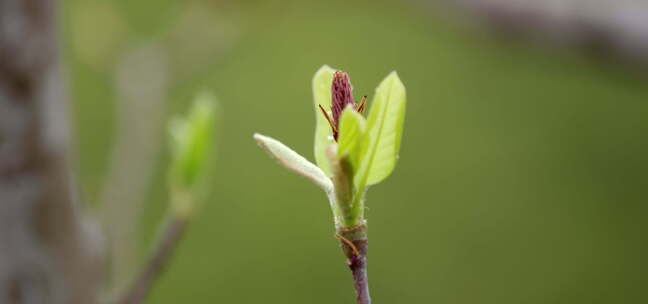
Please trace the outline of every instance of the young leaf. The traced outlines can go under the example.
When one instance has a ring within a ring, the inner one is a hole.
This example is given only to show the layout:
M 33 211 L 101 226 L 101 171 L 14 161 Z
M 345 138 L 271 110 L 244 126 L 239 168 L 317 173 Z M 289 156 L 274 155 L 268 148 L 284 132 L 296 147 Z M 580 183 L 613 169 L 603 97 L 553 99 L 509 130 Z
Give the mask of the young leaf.
M 331 86 L 334 74 L 336 70 L 324 64 L 316 73 L 312 81 L 312 86 L 316 119 L 316 126 L 314 148 L 315 159 L 318 166 L 324 171 L 327 176 L 331 176 L 331 171 L 328 159 L 326 155 L 326 147 L 334 142 L 331 137 L 331 132 L 329 123 L 323 115 L 319 107 L 320 105 L 325 109 L 329 109 L 331 106 Z
M 338 142 L 338 157 L 342 158 L 346 155 L 348 155 L 352 168 L 356 170 L 360 164 L 359 162 L 366 148 L 367 141 L 365 136 L 366 130 L 366 119 L 351 106 L 347 106 L 342 113 L 340 123 L 340 130 Z
M 178 187 L 188 191 L 195 187 L 198 183 L 198 179 L 205 173 L 212 146 L 214 142 L 214 135 L 216 120 L 215 98 L 206 92 L 197 97 L 189 113 L 186 118 L 173 120 L 170 126 L 172 157 L 169 176 L 174 187 Z
M 213 159 L 213 151 L 215 127 L 218 113 L 214 96 L 206 92 L 197 97 L 186 117 L 173 119 L 169 126 L 171 149 L 171 162 L 168 174 L 171 192 L 170 209 L 174 217 L 187 218 L 191 216 L 195 207 L 195 203 L 205 190 L 204 184 L 207 180 L 208 170 Z
M 385 78 L 377 88 L 367 123 L 368 142 L 366 151 L 359 169 L 356 176 L 356 184 L 359 192 L 367 185 L 375 184 L 385 179 L 392 172 L 398 158 L 405 112 L 406 98 L 406 91 L 396 72 L 392 72 Z
M 282 143 L 272 138 L 257 133 L 253 135 L 258 145 L 285 167 L 307 178 L 323 189 L 327 193 L 332 192 L 333 186 L 331 181 L 322 170 Z

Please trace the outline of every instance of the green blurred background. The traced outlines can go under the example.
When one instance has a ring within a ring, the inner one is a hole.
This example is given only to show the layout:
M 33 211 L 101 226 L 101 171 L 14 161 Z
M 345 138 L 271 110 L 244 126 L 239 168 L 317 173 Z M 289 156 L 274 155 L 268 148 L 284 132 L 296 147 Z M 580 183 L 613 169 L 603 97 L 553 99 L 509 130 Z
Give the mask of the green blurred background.
M 397 70 L 408 89 L 408 105 L 400 161 L 392 177 L 368 192 L 370 235 L 369 275 L 375 303 L 647 303 L 648 263 L 648 177 L 648 87 L 646 78 L 575 51 L 543 48 L 501 38 L 481 25 L 438 6 L 418 2 L 360 1 L 132 1 L 70 0 L 62 7 L 63 51 L 73 108 L 73 137 L 76 144 L 76 163 L 83 199 L 94 207 L 109 169 L 111 150 L 116 139 L 119 67 L 130 52 L 153 52 L 166 66 L 153 74 L 166 79 L 159 102 L 165 120 L 184 112 L 198 90 L 211 89 L 221 102 L 216 166 L 210 192 L 172 264 L 155 288 L 149 303 L 353 303 L 351 279 L 333 234 L 332 217 L 325 197 L 317 187 L 277 165 L 254 144 L 252 133 L 260 132 L 277 138 L 311 159 L 314 124 L 310 83 L 312 75 L 323 63 L 349 71 L 356 95 L 371 94 L 380 80 L 392 70 Z M 169 158 L 166 141 L 154 148 L 154 171 L 139 218 L 138 261 L 144 260 L 167 206 L 165 175 Z M 126 82 L 133 87 L 147 86 L 149 77 L 137 77 Z M 153 132 L 165 139 L 167 129 L 161 126 Z M 146 122 L 149 113 L 137 113 L 136 118 Z M 118 218 L 109 225 L 120 225 Z

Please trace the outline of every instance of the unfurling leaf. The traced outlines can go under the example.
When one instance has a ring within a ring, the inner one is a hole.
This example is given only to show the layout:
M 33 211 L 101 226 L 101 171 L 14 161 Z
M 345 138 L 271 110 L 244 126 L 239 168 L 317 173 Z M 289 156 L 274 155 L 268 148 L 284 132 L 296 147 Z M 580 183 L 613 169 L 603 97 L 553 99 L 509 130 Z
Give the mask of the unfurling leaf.
M 355 177 L 356 186 L 360 188 L 380 182 L 390 175 L 394 168 L 398 158 L 404 120 L 406 100 L 406 91 L 396 72 L 392 72 L 383 80 L 376 90 L 367 122 L 367 128 L 368 140 L 367 147 L 358 170 Z
M 314 107 L 316 118 L 316 125 L 314 147 L 315 160 L 318 166 L 324 171 L 327 176 L 331 176 L 331 171 L 328 159 L 326 153 L 327 146 L 334 142 L 331 133 L 330 124 L 322 114 L 320 108 L 321 105 L 324 109 L 329 109 L 331 106 L 331 86 L 334 74 L 336 70 L 324 64 L 316 73 L 312 81 L 312 86 L 314 102 Z
M 272 138 L 259 134 L 254 134 L 254 138 L 259 146 L 262 148 L 282 165 L 287 168 L 309 179 L 321 188 L 328 193 L 332 191 L 333 186 L 331 181 L 322 170 L 294 151 L 280 142 Z
M 354 171 L 356 171 L 364 154 L 367 145 L 366 126 L 366 119 L 351 106 L 347 106 L 342 113 L 340 123 L 340 133 L 338 141 L 338 148 L 337 153 L 340 158 L 348 156 L 351 165 Z

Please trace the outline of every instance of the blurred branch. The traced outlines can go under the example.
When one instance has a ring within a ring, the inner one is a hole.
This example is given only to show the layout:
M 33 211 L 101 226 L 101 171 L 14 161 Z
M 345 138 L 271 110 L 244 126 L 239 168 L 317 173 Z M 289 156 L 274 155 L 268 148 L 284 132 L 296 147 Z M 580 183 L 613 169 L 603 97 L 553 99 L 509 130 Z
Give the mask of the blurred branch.
M 121 284 L 133 275 L 137 225 L 140 213 L 147 189 L 153 175 L 155 163 L 161 147 L 164 124 L 165 103 L 167 87 L 167 59 L 159 46 L 151 44 L 127 52 L 118 65 L 116 82 L 117 92 L 116 104 L 117 110 L 116 141 L 113 147 L 108 173 L 99 200 L 110 245 L 112 261 L 112 279 L 115 284 Z M 118 285 L 116 289 L 123 287 Z
M 626 0 L 602 0 L 598 1 L 584 0 L 460 0 L 452 3 L 464 8 L 492 23 L 499 29 L 506 32 L 527 35 L 563 44 L 577 46 L 594 47 L 598 50 L 605 51 L 629 60 L 648 63 L 648 3 L 644 1 Z
M 122 298 L 118 300 L 117 304 L 136 304 L 143 303 L 150 291 L 154 283 L 158 279 L 165 268 L 177 247 L 185 232 L 187 227 L 188 219 L 183 217 L 172 216 L 168 221 L 161 237 L 156 244 L 151 256 L 147 261 L 142 270 L 137 276 L 131 287 L 125 293 Z
M 95 303 L 101 276 L 101 240 L 97 231 L 93 229 L 90 221 L 84 221 L 79 211 L 67 157 L 67 110 L 62 88 L 56 38 L 55 1 L 36 0 L 29 2 L 17 0 L 0 0 L 0 229 L 0 303 L 63 303 L 82 304 Z

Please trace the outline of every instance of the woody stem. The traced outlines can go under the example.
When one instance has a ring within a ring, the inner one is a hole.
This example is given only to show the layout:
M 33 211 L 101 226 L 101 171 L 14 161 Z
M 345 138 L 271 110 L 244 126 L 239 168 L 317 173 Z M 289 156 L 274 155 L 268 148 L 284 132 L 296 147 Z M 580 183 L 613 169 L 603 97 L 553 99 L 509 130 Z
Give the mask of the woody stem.
M 357 304 L 371 304 L 368 282 L 367 271 L 367 262 L 366 258 L 368 249 L 367 230 L 366 225 L 356 225 L 358 226 L 346 227 L 342 227 L 338 229 L 336 234 L 340 241 L 342 248 L 347 260 L 347 264 L 352 273 L 353 277 L 356 294 L 356 300 Z

